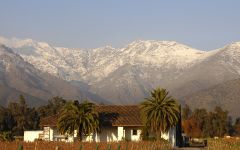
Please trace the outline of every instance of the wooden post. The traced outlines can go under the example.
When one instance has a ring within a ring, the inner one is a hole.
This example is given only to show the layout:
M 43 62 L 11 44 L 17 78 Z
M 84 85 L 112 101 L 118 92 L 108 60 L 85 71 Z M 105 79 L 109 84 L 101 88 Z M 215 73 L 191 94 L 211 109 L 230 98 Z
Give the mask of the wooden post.
M 21 143 L 18 148 L 18 150 L 23 150 L 23 145 Z
M 117 150 L 121 150 L 121 145 L 119 143 L 118 146 Z
M 83 150 L 83 147 L 81 143 L 79 149 L 79 150 Z
M 59 147 L 57 146 L 56 145 L 55 150 L 59 150 Z
M 96 150 L 98 150 L 98 146 L 99 147 L 97 143 L 96 145 Z

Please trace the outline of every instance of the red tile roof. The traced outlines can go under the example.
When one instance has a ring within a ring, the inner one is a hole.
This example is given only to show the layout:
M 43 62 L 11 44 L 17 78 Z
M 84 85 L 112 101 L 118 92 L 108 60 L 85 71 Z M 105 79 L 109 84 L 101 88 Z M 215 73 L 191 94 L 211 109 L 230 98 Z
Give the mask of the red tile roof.
M 57 121 L 59 117 L 58 113 L 57 115 L 54 115 L 43 118 L 40 119 L 40 127 L 49 126 L 56 126 L 57 125 Z
M 96 107 L 96 111 L 98 112 L 101 126 L 143 126 L 140 115 L 140 110 L 139 106 L 135 105 L 97 105 Z M 40 126 L 56 126 L 59 115 L 53 115 L 55 116 L 51 116 L 44 118 L 42 118 L 40 122 Z

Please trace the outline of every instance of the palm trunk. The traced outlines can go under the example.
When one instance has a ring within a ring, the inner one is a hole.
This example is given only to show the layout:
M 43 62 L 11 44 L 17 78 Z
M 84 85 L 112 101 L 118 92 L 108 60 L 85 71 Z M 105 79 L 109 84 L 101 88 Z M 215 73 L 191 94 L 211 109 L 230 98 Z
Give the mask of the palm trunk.
M 79 127 L 77 136 L 79 141 L 82 142 L 82 138 L 81 129 Z
M 157 137 L 156 138 L 157 141 L 160 141 L 161 137 L 161 131 L 157 131 L 156 134 Z

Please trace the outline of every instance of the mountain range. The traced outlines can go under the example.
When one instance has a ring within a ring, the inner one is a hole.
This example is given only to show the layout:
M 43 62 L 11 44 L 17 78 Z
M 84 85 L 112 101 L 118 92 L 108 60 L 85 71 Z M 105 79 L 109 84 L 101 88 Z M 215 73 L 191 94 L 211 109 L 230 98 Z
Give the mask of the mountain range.
M 88 98 L 93 101 L 101 103 L 124 104 L 135 104 L 141 102 L 149 95 L 149 91 L 156 87 L 160 87 L 168 89 L 172 95 L 178 99 L 182 103 L 186 103 L 193 107 L 205 107 L 211 109 L 215 106 L 220 105 L 224 108 L 229 110 L 231 115 L 236 115 L 237 110 L 235 106 L 239 103 L 240 92 L 232 92 L 232 94 L 222 93 L 223 88 L 227 90 L 231 93 L 231 87 L 236 89 L 240 87 L 240 83 L 236 82 L 240 77 L 240 42 L 232 43 L 216 50 L 206 51 L 195 49 L 183 44 L 173 41 L 162 41 L 148 40 L 144 41 L 140 40 L 131 43 L 122 48 L 114 48 L 109 46 L 92 49 L 85 49 L 56 47 L 44 42 L 40 42 L 29 39 L 22 40 L 15 38 L 11 39 L 0 37 L 1 51 L 1 68 L 0 77 L 1 88 L 5 87 L 16 90 L 12 93 L 21 92 L 27 93 L 31 97 L 35 98 L 35 104 L 40 101 L 45 101 L 51 96 L 57 95 L 73 99 Z M 8 55 L 13 56 L 19 60 L 6 62 Z M 15 66 L 10 71 L 7 64 Z M 21 83 L 24 82 L 27 86 Z
M 20 94 L 25 96 L 28 104 L 32 106 L 37 106 L 45 104 L 51 97 L 58 96 L 64 97 L 68 99 L 81 99 L 86 96 L 81 92 L 79 88 L 73 86 L 68 82 L 51 75 L 35 68 L 34 66 L 23 60 L 23 58 L 14 52 L 9 48 L 3 45 L 0 45 L 0 104 L 6 106 L 10 102 L 17 101 Z

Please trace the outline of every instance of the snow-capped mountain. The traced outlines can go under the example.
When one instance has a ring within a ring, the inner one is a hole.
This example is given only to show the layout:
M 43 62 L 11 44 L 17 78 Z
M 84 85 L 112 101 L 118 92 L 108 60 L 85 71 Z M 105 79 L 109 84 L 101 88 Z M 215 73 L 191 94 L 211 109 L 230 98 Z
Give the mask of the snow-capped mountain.
M 74 49 L 70 48 L 56 47 L 44 42 L 39 42 L 29 39 L 25 40 L 13 39 L 8 39 L 1 37 L 0 42 L 12 48 L 17 53 L 22 56 L 24 60 L 31 64 L 36 68 L 62 79 L 70 82 L 84 91 L 93 93 L 106 100 L 120 104 L 127 104 L 137 103 L 143 100 L 148 94 L 151 89 L 157 87 L 161 87 L 166 88 L 171 91 L 174 96 L 180 98 L 207 88 L 214 85 L 230 80 L 240 78 L 240 42 L 233 43 L 217 50 L 207 51 L 198 50 L 182 44 L 172 41 L 156 41 L 152 40 L 142 41 L 136 41 L 129 44 L 122 48 L 114 48 L 110 46 L 92 49 Z
M 170 41 L 137 41 L 130 44 L 125 47 L 120 49 L 116 49 L 109 46 L 93 49 L 88 50 L 82 49 L 74 49 L 55 47 L 43 42 L 37 42 L 30 39 L 23 40 L 13 39 L 8 39 L 1 37 L 0 42 L 12 48 L 16 52 L 20 55 L 28 62 L 32 64 L 37 68 L 44 71 L 61 78 L 69 81 L 74 80 L 83 81 L 93 83 L 100 81 L 119 68 L 127 64 L 161 68 L 172 68 L 183 69 L 192 65 L 194 61 L 198 59 L 205 51 L 200 51 L 178 43 Z
M 80 99 L 85 96 L 78 88 L 65 81 L 55 77 L 47 73 L 45 73 L 37 69 L 32 65 L 25 61 L 21 56 L 17 54 L 11 49 L 5 46 L 0 44 L 0 103 L 2 105 L 7 105 L 9 101 L 13 101 L 17 100 L 19 95 L 21 94 L 25 96 L 29 104 L 36 106 L 46 103 L 49 99 L 55 96 L 61 96 L 68 99 Z

